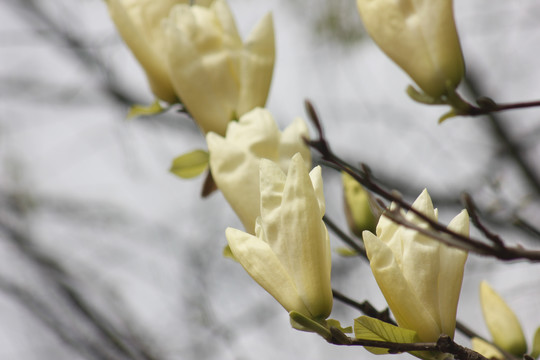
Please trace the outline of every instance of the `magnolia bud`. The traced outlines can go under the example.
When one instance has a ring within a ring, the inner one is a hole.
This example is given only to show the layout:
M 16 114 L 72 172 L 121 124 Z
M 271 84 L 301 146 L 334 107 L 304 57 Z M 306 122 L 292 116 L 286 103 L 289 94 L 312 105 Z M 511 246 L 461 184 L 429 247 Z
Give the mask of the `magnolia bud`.
M 453 14 L 453 0 L 357 0 L 357 5 L 364 24 L 369 34 L 382 50 L 415 81 L 418 86 L 428 95 L 437 98 L 446 93 L 448 88 L 456 88 L 464 75 L 464 63 Z

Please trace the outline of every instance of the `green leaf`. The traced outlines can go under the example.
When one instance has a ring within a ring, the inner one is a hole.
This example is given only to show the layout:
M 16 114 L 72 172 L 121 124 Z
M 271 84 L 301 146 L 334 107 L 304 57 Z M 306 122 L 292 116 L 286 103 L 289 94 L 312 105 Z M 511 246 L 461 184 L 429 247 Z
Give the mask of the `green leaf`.
M 199 175 L 207 169 L 209 160 L 209 155 L 207 151 L 201 150 L 197 150 L 184 154 L 174 159 L 170 169 L 172 173 L 182 178 L 191 178 L 195 177 Z
M 535 359 L 539 357 L 540 355 L 540 327 L 537 329 L 533 338 L 532 346 L 531 357 L 535 358 Z
M 143 116 L 148 116 L 157 114 L 162 112 L 166 110 L 166 108 L 163 108 L 160 103 L 157 99 L 152 104 L 148 106 L 142 105 L 134 105 L 130 108 L 128 113 L 127 115 L 127 119 L 130 119 L 134 117 Z
M 400 343 L 412 343 L 419 342 L 417 334 L 415 331 L 395 326 L 374 318 L 362 316 L 354 320 L 354 330 L 356 338 L 360 339 L 382 341 Z M 389 350 L 384 348 L 364 347 L 369 351 L 375 354 L 387 354 Z
M 440 124 L 446 120 L 453 117 L 456 117 L 457 115 L 456 111 L 453 109 L 451 109 L 451 110 L 442 115 L 439 119 L 438 122 Z
M 357 251 L 353 249 L 345 247 L 339 247 L 334 250 L 341 256 L 346 257 L 355 257 L 359 255 Z
M 302 331 L 313 332 L 318 334 L 326 339 L 331 339 L 332 335 L 330 331 L 326 326 L 295 311 L 291 311 L 289 314 L 290 318 L 290 322 L 293 328 Z

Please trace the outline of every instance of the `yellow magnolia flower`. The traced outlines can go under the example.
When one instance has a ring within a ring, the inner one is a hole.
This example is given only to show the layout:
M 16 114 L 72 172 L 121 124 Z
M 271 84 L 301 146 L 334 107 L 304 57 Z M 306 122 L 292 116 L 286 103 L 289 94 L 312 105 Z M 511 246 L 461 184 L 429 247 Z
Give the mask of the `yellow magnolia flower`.
M 190 0 L 106 0 L 110 15 L 123 39 L 131 50 L 145 71 L 153 93 L 160 99 L 171 103 L 175 102 L 177 98 L 171 82 L 167 66 L 163 31 L 161 23 L 163 19 L 167 18 L 173 6 L 180 4 L 188 4 Z M 208 6 L 212 0 L 200 0 L 196 2 L 200 6 Z
M 457 307 L 467 252 L 447 246 L 414 230 L 399 225 L 382 215 L 376 229 L 376 235 L 364 230 L 363 237 L 373 274 L 399 326 L 416 331 L 421 341 L 428 342 L 436 341 L 442 333 L 452 337 L 454 333 Z M 438 213 L 425 189 L 414 203 L 413 207 L 432 219 L 437 221 Z M 464 210 L 449 223 L 448 228 L 463 235 L 469 235 L 469 218 L 467 212 Z M 410 210 L 405 216 L 407 220 L 423 228 L 430 227 Z
M 510 307 L 506 303 L 489 285 L 485 280 L 480 284 L 480 297 L 483 315 L 489 330 L 493 338 L 495 344 L 504 350 L 521 357 L 527 350 L 527 343 L 521 326 L 517 317 Z
M 270 14 L 266 15 L 254 29 L 244 45 L 239 35 L 233 16 L 225 0 L 215 0 L 209 7 L 180 5 L 175 7 L 164 24 L 167 59 L 173 87 L 184 104 L 204 133 L 211 131 L 223 135 L 230 120 L 235 119 L 256 107 L 265 105 L 271 81 L 275 55 L 273 21 Z
M 277 163 L 266 159 L 260 160 L 260 217 L 258 217 L 254 236 L 231 227 L 226 230 L 226 236 L 233 255 L 251 276 L 256 281 L 278 301 L 288 312 L 295 311 L 311 319 L 322 320 L 327 318 L 331 311 L 333 302 L 330 282 L 331 264 L 331 257 L 328 233 L 322 219 L 325 209 L 321 172 L 320 167 L 316 167 L 309 173 L 304 160 L 298 152 L 293 157 L 286 176 Z
M 453 15 L 453 0 L 357 0 L 357 5 L 364 24 L 369 34 L 382 50 L 415 81 L 422 90 L 427 94 L 437 98 L 446 93 L 448 85 L 454 88 L 458 85 L 464 75 L 464 63 Z
M 259 162 L 262 157 L 277 163 L 283 171 L 287 170 L 290 160 L 295 153 L 300 152 L 308 168 L 311 166 L 311 158 L 309 149 L 304 143 L 302 137 L 308 137 L 308 129 L 306 123 L 298 117 L 281 134 L 269 110 L 257 108 L 240 117 L 240 121 L 229 123 L 225 138 L 213 132 L 207 134 L 206 138 L 210 155 L 209 162 L 214 181 L 242 222 L 247 232 L 254 234 L 256 218 L 260 215 L 259 188 Z

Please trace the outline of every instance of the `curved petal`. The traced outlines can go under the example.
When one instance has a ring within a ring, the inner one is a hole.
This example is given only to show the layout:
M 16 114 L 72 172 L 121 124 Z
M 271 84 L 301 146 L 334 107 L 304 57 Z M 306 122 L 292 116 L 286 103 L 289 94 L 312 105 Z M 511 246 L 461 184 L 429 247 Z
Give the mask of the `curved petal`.
M 363 236 L 364 242 L 372 271 L 379 286 L 387 302 L 399 325 L 399 326 L 416 331 L 419 337 L 423 341 L 436 341 L 439 336 L 439 328 L 437 322 L 431 317 L 429 312 L 423 307 L 421 302 L 414 290 L 410 288 L 409 283 L 403 275 L 402 271 L 395 259 L 392 250 L 382 241 L 376 236 L 368 231 L 364 231 Z
M 242 222 L 247 232 L 254 234 L 255 220 L 259 214 L 260 209 L 259 196 L 259 174 L 258 167 L 259 159 L 234 144 L 229 143 L 222 137 L 214 133 L 208 133 L 206 139 L 210 154 L 209 159 L 210 168 L 213 175 L 214 180 L 226 199 Z
M 278 151 L 280 139 L 280 132 L 274 118 L 268 110 L 261 108 L 255 108 L 242 116 L 238 122 L 231 123 L 227 130 L 227 140 L 240 146 L 246 151 L 250 152 L 254 155 L 261 158 L 266 158 L 274 161 L 278 159 L 279 155 Z
M 300 298 L 295 285 L 291 278 L 282 265 L 277 257 L 273 252 L 268 244 L 258 238 L 236 229 L 228 228 L 226 231 L 226 236 L 232 252 L 237 260 L 254 280 L 268 292 L 289 312 L 293 310 L 310 317 L 312 316 Z
M 168 66 L 174 88 L 184 104 L 204 133 L 213 131 L 221 135 L 225 134 L 228 122 L 236 117 L 236 105 L 238 100 L 239 86 L 238 77 L 240 43 L 235 47 L 225 47 L 224 43 L 235 43 L 227 38 L 216 14 L 211 10 L 203 7 L 178 5 L 174 8 L 165 24 L 166 47 L 168 58 Z
M 436 210 L 433 205 L 432 201 L 426 188 L 417 198 L 412 205 L 413 208 L 419 211 L 431 219 L 437 222 L 437 214 Z M 419 225 L 426 226 L 428 225 L 423 221 L 415 214 L 411 210 L 407 214 L 407 218 L 411 221 Z
M 402 228 L 401 231 L 403 239 L 403 247 L 402 262 L 401 266 L 403 275 L 408 283 L 410 288 L 416 295 L 418 300 L 423 307 L 430 315 L 436 323 L 441 324 L 439 305 L 439 294 L 436 287 L 439 283 L 439 277 L 442 275 L 440 267 L 440 243 L 414 230 Z M 440 326 L 437 324 L 437 337 L 441 332 Z
M 441 244 L 440 255 L 440 276 L 438 286 L 439 306 L 440 310 L 441 328 L 442 332 L 453 338 L 455 328 L 457 308 L 463 277 L 465 263 L 467 259 L 468 253 L 464 251 Z M 454 218 L 447 227 L 463 235 L 469 235 L 469 217 L 467 211 L 464 210 Z
M 321 216 L 325 215 L 325 202 L 323 184 L 322 174 L 322 170 L 320 166 L 317 166 L 311 170 L 309 174 L 315 194 L 317 198 L 320 210 Z
M 280 230 L 280 214 L 282 202 L 282 196 L 286 180 L 286 176 L 276 163 L 266 159 L 262 159 L 259 164 L 260 168 L 259 179 L 260 177 L 260 212 L 263 223 L 263 227 L 271 246 L 273 246 L 273 242 L 278 238 L 278 234 Z
M 440 0 L 436 1 L 428 0 L 402 0 L 398 1 L 390 0 L 357 0 L 357 5 L 365 26 L 373 39 L 385 53 L 413 79 L 426 93 L 436 97 L 446 92 L 446 82 L 449 81 L 454 87 L 458 85 L 464 73 L 464 64 L 453 15 L 453 0 Z
M 187 4 L 189 0 L 166 0 L 157 2 L 153 0 L 108 0 L 107 3 L 110 15 L 116 26 L 121 36 L 145 71 L 153 93 L 159 98 L 170 103 L 175 102 L 177 98 L 171 82 L 167 67 L 166 55 L 164 55 L 163 36 L 161 21 L 166 18 L 174 5 L 181 4 Z
M 332 295 L 330 283 L 330 271 L 322 265 L 328 263 L 328 240 L 318 202 L 305 164 L 300 154 L 293 155 L 293 157 L 288 171 L 283 193 L 283 197 L 280 214 L 281 215 L 279 237 L 271 246 L 278 257 L 282 260 L 282 264 L 298 286 L 299 294 L 308 307 L 313 317 L 326 317 L 330 313 L 332 306 Z
M 306 164 L 306 167 L 310 168 L 312 162 L 310 150 L 304 142 L 303 138 L 309 139 L 309 133 L 307 125 L 303 119 L 299 118 L 295 118 L 293 122 L 282 132 L 280 140 L 279 153 L 280 165 L 284 172 L 288 168 L 290 160 L 294 154 L 299 153 L 301 154 Z
M 275 45 L 273 19 L 271 14 L 267 14 L 260 21 L 247 39 L 242 55 L 240 81 L 241 85 L 238 106 L 238 110 L 239 116 L 258 106 L 263 107 L 266 103 L 272 78 L 275 58 Z

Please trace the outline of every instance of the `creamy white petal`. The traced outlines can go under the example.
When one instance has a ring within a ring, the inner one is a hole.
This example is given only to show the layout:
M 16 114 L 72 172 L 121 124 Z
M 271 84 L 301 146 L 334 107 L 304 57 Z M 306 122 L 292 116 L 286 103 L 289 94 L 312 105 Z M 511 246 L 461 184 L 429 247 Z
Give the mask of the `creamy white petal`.
M 269 240 L 270 246 L 273 247 L 278 238 L 278 234 L 280 230 L 280 216 L 282 201 L 282 196 L 286 180 L 286 176 L 276 163 L 266 159 L 262 159 L 260 162 L 260 211 L 261 217 L 264 221 L 263 226 Z
M 440 259 L 440 268 L 441 274 L 438 285 L 439 291 L 439 302 L 442 332 L 452 337 L 454 332 L 457 308 L 463 276 L 465 263 L 467 259 L 468 253 L 462 250 L 441 244 Z M 448 226 L 449 229 L 466 236 L 469 236 L 469 215 L 465 209 L 452 220 Z
M 238 106 L 238 113 L 241 115 L 256 107 L 265 105 L 268 95 L 272 78 L 275 58 L 275 45 L 273 19 L 271 14 L 267 14 L 259 22 L 246 41 L 245 47 L 242 53 L 240 81 L 241 85 Z
M 217 15 L 210 9 L 194 6 L 185 6 L 179 5 L 174 8 L 165 26 L 166 44 L 169 70 L 174 88 L 180 98 L 203 132 L 213 131 L 222 135 L 225 133 L 228 122 L 235 117 L 236 107 L 238 99 L 239 86 L 238 72 L 239 74 L 241 44 L 233 38 L 227 37 Z
M 326 244 L 327 240 L 318 203 L 306 166 L 300 154 L 296 154 L 293 158 L 287 174 L 287 179 L 284 187 L 282 204 L 280 213 L 281 217 L 278 241 L 272 247 L 277 256 L 281 259 L 285 268 L 299 287 L 299 294 L 309 308 L 313 316 L 327 316 L 331 309 L 331 291 L 329 271 L 322 269 L 322 265 L 328 262 L 327 257 L 331 255 L 326 252 L 327 248 Z M 308 299 L 319 299 L 329 300 L 312 302 Z
M 171 103 L 176 101 L 176 97 L 167 68 L 167 63 L 164 48 L 163 31 L 161 27 L 161 21 L 166 18 L 175 4 L 187 4 L 189 0 L 165 0 L 161 1 L 149 0 L 108 0 L 107 3 L 110 14 L 121 36 L 144 69 L 153 92 L 158 98 Z
M 287 310 L 293 309 L 309 317 L 311 315 L 299 296 L 296 286 L 291 278 L 282 265 L 280 261 L 268 244 L 258 238 L 236 229 L 228 228 L 226 231 L 226 236 L 231 250 L 235 257 L 253 279 L 267 291 Z
M 255 108 L 241 117 L 241 121 L 231 123 L 227 130 L 226 136 L 229 141 L 239 144 L 244 150 L 249 152 L 258 157 L 269 159 L 274 161 L 278 159 L 279 155 L 280 139 L 280 132 L 274 118 L 268 110 L 261 108 Z
M 399 326 L 417 331 L 419 336 L 422 341 L 437 341 L 439 334 L 439 328 L 437 323 L 426 310 L 415 291 L 409 286 L 409 282 L 404 277 L 400 267 L 395 260 L 392 250 L 382 241 L 375 235 L 368 231 L 363 231 L 363 239 L 370 262 L 371 269 L 382 292 L 399 325 Z
M 228 142 L 222 137 L 214 133 L 208 133 L 206 139 L 210 154 L 209 162 L 214 180 L 228 202 L 242 222 L 246 230 L 250 233 L 254 233 L 255 220 L 259 214 L 260 209 L 259 200 L 259 174 L 258 165 L 260 159 L 245 151 L 239 146 L 233 143 Z
M 460 81 L 464 73 L 464 64 L 453 15 L 453 0 L 357 0 L 358 9 L 367 30 L 373 39 L 386 54 L 399 66 L 427 93 L 433 96 L 439 96 L 446 91 L 446 82 L 449 81 L 454 88 Z
M 279 152 L 280 166 L 284 171 L 288 168 L 289 162 L 293 155 L 297 153 L 301 154 L 308 168 L 312 167 L 311 162 L 312 162 L 310 149 L 306 145 L 303 140 L 303 138 L 309 139 L 309 131 L 307 125 L 303 119 L 299 118 L 295 118 L 293 122 L 282 132 L 280 140 Z
M 241 117 L 239 121 L 229 123 L 225 139 L 216 134 L 207 136 L 208 145 L 210 152 L 210 166 L 215 182 L 242 221 L 248 232 L 253 234 L 256 217 L 260 215 L 259 188 L 259 160 L 263 158 L 277 162 L 285 172 L 292 157 L 282 158 L 283 154 L 280 150 L 281 146 L 281 135 L 274 119 L 268 110 L 260 108 L 256 108 Z M 295 147 L 292 143 L 293 136 L 287 135 L 286 140 L 291 143 L 285 145 L 290 149 Z M 298 147 L 307 148 L 297 135 Z M 222 138 L 220 142 L 216 137 Z
M 309 174 L 318 202 L 320 210 L 321 216 L 325 214 L 325 201 L 324 196 L 322 174 L 322 170 L 320 166 L 315 166 L 317 167 L 313 168 Z

